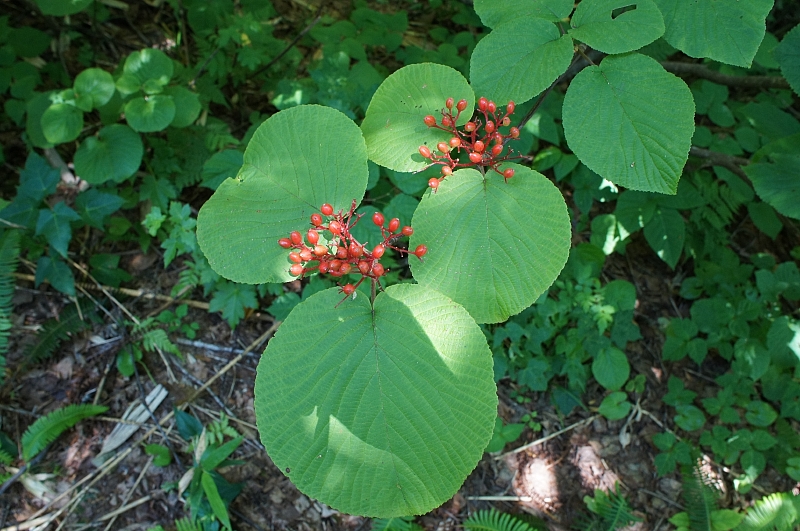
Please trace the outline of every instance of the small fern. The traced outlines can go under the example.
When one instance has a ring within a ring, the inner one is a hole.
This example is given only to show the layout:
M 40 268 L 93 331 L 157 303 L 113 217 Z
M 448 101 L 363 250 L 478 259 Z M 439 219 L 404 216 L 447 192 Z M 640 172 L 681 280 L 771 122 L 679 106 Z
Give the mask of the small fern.
M 587 496 L 583 499 L 592 515 L 591 518 L 584 518 L 581 528 L 587 531 L 611 531 L 642 520 L 632 514 L 632 509 L 628 504 L 627 500 L 624 496 L 620 495 L 616 487 L 614 491 L 608 492 L 597 489 L 593 498 Z
M 479 511 L 463 522 L 463 527 L 468 531 L 537 531 L 526 522 L 525 522 L 513 515 L 506 513 L 499 512 L 494 508 L 490 508 L 492 509 Z
M 77 303 L 64 308 L 57 319 L 50 319 L 44 323 L 41 330 L 37 335 L 37 341 L 25 350 L 25 358 L 28 363 L 38 363 L 50 357 L 63 340 L 67 339 L 70 335 L 78 332 L 86 328 L 90 318 L 95 318 L 94 310 L 87 305 L 81 305 L 79 313 Z
M 176 531 L 202 531 L 202 528 L 199 523 L 189 519 L 188 517 L 184 517 L 175 521 Z
M 712 514 L 717 508 L 718 492 L 696 463 L 693 467 L 686 466 L 682 468 L 682 494 L 691 530 L 696 531 L 713 531 Z
M 104 406 L 92 405 L 68 405 L 37 420 L 27 429 L 22 438 L 23 459 L 27 462 L 57 438 L 63 432 L 85 418 L 103 413 L 109 408 Z
M 734 531 L 790 531 L 797 528 L 800 523 L 800 496 L 793 496 L 788 493 L 774 493 L 758 501 L 746 514 L 744 519 Z
M 413 517 L 407 516 L 405 517 L 386 518 L 380 519 L 374 519 L 372 522 L 372 531 L 422 531 L 422 529 L 419 525 L 415 523 Z
M 15 230 L 7 230 L 0 233 L 0 384 L 5 379 L 5 368 L 6 362 L 5 357 L 8 347 L 8 339 L 12 326 L 11 316 L 12 308 L 12 299 L 14 291 L 14 273 L 19 255 L 19 232 Z

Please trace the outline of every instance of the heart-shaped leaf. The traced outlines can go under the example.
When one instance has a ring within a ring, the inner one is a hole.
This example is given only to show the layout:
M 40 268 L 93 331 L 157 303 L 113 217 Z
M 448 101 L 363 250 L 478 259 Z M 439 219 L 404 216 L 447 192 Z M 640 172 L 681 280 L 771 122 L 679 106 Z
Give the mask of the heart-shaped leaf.
M 580 2 L 570 22 L 572 28 L 569 33 L 573 37 L 604 53 L 617 54 L 633 51 L 653 42 L 664 34 L 665 28 L 662 15 L 653 0 L 596 0 Z M 632 8 L 618 14 L 614 13 L 621 8 Z
M 129 127 L 122 124 L 115 124 L 101 129 L 96 136 L 87 137 L 82 143 L 75 154 L 74 161 L 76 173 L 83 179 L 92 184 L 101 184 L 110 180 L 121 182 L 134 174 L 140 166 L 143 154 L 143 146 L 140 136 Z
M 261 358 L 255 385 L 255 406 L 261 439 L 274 463 L 306 494 L 344 512 L 375 517 L 390 517 L 425 513 L 450 499 L 476 465 L 493 432 L 497 403 L 491 355 L 481 330 L 462 307 L 433 290 L 412 283 L 391 286 L 376 297 L 374 306 L 363 296 L 334 307 L 343 297 L 335 288 L 319 292 L 298 305 L 283 323 Z

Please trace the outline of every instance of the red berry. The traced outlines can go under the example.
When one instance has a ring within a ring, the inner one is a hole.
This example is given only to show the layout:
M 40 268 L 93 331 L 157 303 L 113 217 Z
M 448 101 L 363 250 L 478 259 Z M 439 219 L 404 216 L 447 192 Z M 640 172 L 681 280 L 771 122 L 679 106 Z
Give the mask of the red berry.
M 412 235 L 414 231 L 412 227 L 410 226 L 404 226 L 401 231 L 404 236 L 410 236 Z
M 478 106 L 481 111 L 486 111 L 488 107 L 489 101 L 484 97 L 480 97 L 482 98 L 479 98 Z
M 425 147 L 424 145 L 419 147 L 419 153 L 425 158 L 431 159 L 431 153 L 430 149 L 426 146 Z
M 448 97 L 450 98 L 447 98 L 445 105 L 447 108 L 448 109 L 452 109 L 452 108 L 454 104 L 454 100 L 452 97 Z
M 467 106 L 467 101 L 464 99 L 460 99 L 456 105 L 457 111 L 461 112 L 465 110 Z
M 341 260 L 334 260 L 330 262 L 330 265 L 329 270 L 338 272 L 341 267 L 343 263 Z
M 299 255 L 303 262 L 307 262 L 311 260 L 312 258 L 312 254 L 310 250 L 308 249 L 302 249 L 299 254 Z
M 446 153 L 450 151 L 450 149 L 447 143 L 443 142 L 439 142 L 437 145 L 437 149 L 442 153 Z
M 330 222 L 328 226 L 328 230 L 332 233 L 337 235 L 341 233 L 342 226 L 341 225 L 338 221 L 334 220 Z
M 378 227 L 383 226 L 385 219 L 383 215 L 379 212 L 375 212 L 373 215 L 372 220 L 375 225 L 380 226 Z
M 391 233 L 394 233 L 398 228 L 400 224 L 400 222 L 399 218 L 394 218 L 389 222 L 388 229 Z
M 499 156 L 502 153 L 503 149 L 503 145 L 501 144 L 497 144 L 492 147 L 491 154 L 495 157 Z
M 520 132 L 518 128 L 514 127 L 512 127 L 509 132 L 510 137 L 515 139 L 519 138 L 520 134 Z
M 341 291 L 347 295 L 351 295 L 355 291 L 355 287 L 351 284 L 348 283 L 343 286 L 342 285 Z
M 453 171 L 452 170 L 449 166 L 443 166 L 441 170 L 442 175 L 445 177 L 452 175 Z
M 435 178 L 431 178 L 428 182 L 428 186 L 432 188 L 435 191 L 438 187 L 440 183 L 439 179 Z
M 317 257 L 321 257 L 327 255 L 328 253 L 328 248 L 322 245 L 315 245 L 313 252 Z
M 477 140 L 473 145 L 473 147 L 474 151 L 479 152 L 479 153 L 484 151 L 485 147 L 485 145 L 483 141 Z
M 481 162 L 482 160 L 482 156 L 480 153 L 474 152 L 469 153 L 469 158 L 471 162 L 476 163 L 476 164 Z
M 494 132 L 496 128 L 495 123 L 491 121 L 487 121 L 487 122 L 484 127 L 487 133 L 492 133 Z
M 507 114 L 513 114 L 515 110 L 515 102 L 513 101 L 509 101 L 507 105 L 506 110 Z
M 423 120 L 425 124 L 429 127 L 432 127 L 436 125 L 436 121 L 435 117 L 431 115 L 426 115 Z
M 295 264 L 291 266 L 289 271 L 291 275 L 295 276 L 299 276 L 302 275 L 304 271 L 304 267 L 300 264 Z
M 385 247 L 380 244 L 376 246 L 375 247 L 372 252 L 372 256 L 375 258 L 380 258 L 384 255 L 385 251 Z
M 289 249 L 292 245 L 292 242 L 287 238 L 279 238 L 278 243 L 281 247 Z
M 497 109 L 496 105 L 493 101 L 489 101 L 487 107 L 488 112 L 493 114 L 494 113 L 495 113 Z
M 512 178 L 515 173 L 515 170 L 511 168 L 508 168 L 503 171 L 503 178 L 508 179 Z
M 365 260 L 361 260 L 363 261 L 359 261 L 357 266 L 360 272 L 364 275 L 366 275 L 370 273 L 371 267 L 370 262 L 369 262 Z
M 343 275 L 349 274 L 351 272 L 352 268 L 351 264 L 344 262 L 346 263 L 342 263 L 339 269 L 339 273 Z
M 290 238 L 292 243 L 296 245 L 300 245 L 303 243 L 303 239 L 301 234 L 297 231 L 292 231 L 290 234 Z
M 300 263 L 303 261 L 299 253 L 295 252 L 291 252 L 289 255 L 289 260 L 292 262 L 296 263 Z
M 315 227 L 319 226 L 322 224 L 323 220 L 322 216 L 317 213 L 315 213 L 311 215 L 311 224 Z
M 312 229 L 309 229 L 307 233 L 306 237 L 309 243 L 315 245 L 318 243 L 319 239 L 319 234 L 316 230 Z
M 453 148 L 458 148 L 461 144 L 461 139 L 457 137 L 452 137 L 449 141 L 449 145 Z
M 327 262 L 321 261 L 319 265 L 319 272 L 322 273 L 327 273 L 329 270 L 330 264 Z
M 352 257 L 357 258 L 363 255 L 363 247 L 359 245 L 354 242 L 351 242 L 349 246 L 349 255 Z
M 322 205 L 320 209 L 322 214 L 326 216 L 330 216 L 332 215 L 334 210 L 333 209 L 332 205 L 326 203 Z
M 427 252 L 427 247 L 424 245 L 418 245 L 413 253 L 415 255 L 419 258 L 422 258 Z
M 504 126 L 505 127 L 510 125 L 511 121 L 509 117 L 507 116 L 503 118 L 502 122 L 502 126 Z
M 446 127 L 450 127 L 454 124 L 453 123 L 452 119 L 448 116 L 443 116 L 442 121 L 442 125 Z
M 348 251 L 346 247 L 342 246 L 341 246 L 337 248 L 336 257 L 340 259 L 346 259 L 348 256 Z
M 473 122 L 467 122 L 464 127 L 465 131 L 470 132 L 474 131 L 476 128 L 477 127 L 475 123 Z
M 384 266 L 378 262 L 374 262 L 372 267 L 372 271 L 375 276 L 375 277 L 379 277 L 383 275 L 385 272 Z

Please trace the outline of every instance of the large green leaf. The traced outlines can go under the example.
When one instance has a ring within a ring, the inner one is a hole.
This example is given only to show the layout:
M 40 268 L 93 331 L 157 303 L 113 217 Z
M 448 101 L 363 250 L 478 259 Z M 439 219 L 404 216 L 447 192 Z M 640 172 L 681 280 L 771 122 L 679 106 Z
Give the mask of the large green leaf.
M 475 0 L 474 8 L 484 25 L 493 29 L 502 23 L 514 20 L 521 16 L 531 16 L 555 22 L 567 18 L 572 11 L 574 4 L 574 0 Z
M 94 1 L 92 0 L 35 0 L 44 15 L 62 16 L 71 15 L 84 10 Z
M 40 121 L 43 134 L 47 141 L 53 144 L 63 143 L 73 141 L 79 136 L 84 124 L 83 116 L 83 112 L 74 105 L 67 103 L 58 103 L 50 106 L 43 114 Z
M 441 130 L 429 128 L 423 122 L 425 115 L 434 115 L 439 122 L 447 98 L 452 97 L 456 100 L 465 99 L 468 103 L 466 112 L 462 113 L 458 125 L 463 125 L 471 118 L 475 100 L 474 93 L 464 77 L 455 69 L 442 65 L 430 63 L 408 65 L 393 73 L 380 85 L 370 103 L 361 127 L 366 141 L 370 159 L 378 164 L 399 172 L 408 172 L 422 170 L 429 163 L 418 154 L 418 147 L 424 144 L 434 146 L 441 141 L 446 141 L 452 136 Z
M 134 174 L 140 166 L 143 154 L 143 146 L 140 136 L 129 127 L 121 124 L 114 124 L 101 129 L 96 136 L 87 137 L 75 153 L 74 161 L 76 173 L 83 179 L 92 184 L 101 184 L 110 180 L 121 182 Z
M 176 113 L 170 125 L 178 128 L 186 127 L 192 124 L 198 117 L 202 108 L 198 94 L 190 91 L 186 88 L 181 86 L 173 86 L 165 88 L 164 94 L 172 97 L 176 107 Z
M 662 15 L 653 0 L 637 0 L 633 3 L 629 0 L 584 0 L 577 7 L 571 21 L 572 28 L 569 33 L 573 37 L 604 53 L 615 54 L 633 51 L 653 42 L 664 34 L 665 28 Z M 614 16 L 615 11 L 626 6 L 635 8 Z
M 800 24 L 786 34 L 779 45 L 775 49 L 773 53 L 780 67 L 782 73 L 789 83 L 795 93 L 800 95 Z
M 752 182 L 756 192 L 760 198 L 769 204 L 782 214 L 795 219 L 800 219 L 800 204 L 797 199 L 800 195 L 800 155 L 788 153 L 774 153 L 769 156 L 773 163 L 762 162 L 746 166 L 744 170 Z
M 569 253 L 571 229 L 564 199 L 556 187 L 541 174 L 520 165 L 507 165 L 517 172 L 507 183 L 492 170 L 485 177 L 474 169 L 461 169 L 441 183 L 436 193 L 426 192 L 413 218 L 414 233 L 409 246 L 427 245 L 428 252 L 422 261 L 412 257 L 409 263 L 415 278 L 422 286 L 440 291 L 465 307 L 478 322 L 500 322 L 530 306 L 553 282 L 565 264 Z
M 142 50 L 131 53 L 126 59 L 123 70 L 125 75 L 135 77 L 141 86 L 148 81 L 152 80 L 164 87 L 169 81 L 173 75 L 174 67 L 171 59 L 163 52 L 154 48 L 147 48 Z
M 290 276 L 286 250 L 277 245 L 277 240 L 293 231 L 309 228 L 309 218 L 324 203 L 330 203 L 337 210 L 347 210 L 353 201 L 360 202 L 365 191 L 368 177 L 366 144 L 358 127 L 342 113 L 330 108 L 313 105 L 303 105 L 284 110 L 272 116 L 257 129 L 244 154 L 244 163 L 236 178 L 225 180 L 199 212 L 197 231 L 198 240 L 213 269 L 223 276 L 237 282 L 251 283 L 284 282 L 294 278 Z
M 125 117 L 128 123 L 133 130 L 139 132 L 154 132 L 163 130 L 172 122 L 176 114 L 176 107 L 172 97 L 165 95 L 153 95 L 151 96 L 134 98 L 127 102 L 124 107 Z
M 653 217 L 644 228 L 644 235 L 651 247 L 661 259 L 674 269 L 681 254 L 684 246 L 686 225 L 684 220 L 676 210 L 668 208 L 658 208 Z
M 104 105 L 110 100 L 116 90 L 114 81 L 110 73 L 98 68 L 88 68 L 80 73 L 76 78 L 74 84 L 74 89 L 76 97 L 80 101 L 86 101 L 88 105 L 83 110 L 87 112 Z
M 510 100 L 521 102 L 527 101 L 543 91 L 569 67 L 573 54 L 573 40 L 567 35 L 562 36 L 555 24 L 541 19 L 528 16 L 523 16 L 500 25 L 478 43 L 472 55 L 470 65 L 470 76 L 473 87 L 477 95 L 486 97 L 502 104 Z
M 260 360 L 255 386 L 255 408 L 260 437 L 275 465 L 289 477 L 301 491 L 341 511 L 375 517 L 390 517 L 424 513 L 442 504 L 454 494 L 477 463 L 492 434 L 497 406 L 491 355 L 481 330 L 462 307 L 433 290 L 418 285 L 404 284 L 389 287 L 377 296 L 373 307 L 364 295 L 333 308 L 343 297 L 335 288 L 319 292 L 297 306 L 283 323 Z
M 654 59 L 638 54 L 620 56 L 607 56 L 600 65 L 586 68 L 575 77 L 566 94 L 563 106 L 563 121 L 565 136 L 570 147 L 585 165 L 608 180 L 631 189 L 675 194 L 680 176 L 687 158 L 694 130 L 694 105 L 691 92 L 684 82 L 666 71 Z
M 666 28 L 664 37 L 667 42 L 692 57 L 700 58 L 707 57 L 721 62 L 743 67 L 750 67 L 765 33 L 765 19 L 773 5 L 773 0 L 697 0 L 693 1 L 679 0 L 655 0 L 663 15 Z

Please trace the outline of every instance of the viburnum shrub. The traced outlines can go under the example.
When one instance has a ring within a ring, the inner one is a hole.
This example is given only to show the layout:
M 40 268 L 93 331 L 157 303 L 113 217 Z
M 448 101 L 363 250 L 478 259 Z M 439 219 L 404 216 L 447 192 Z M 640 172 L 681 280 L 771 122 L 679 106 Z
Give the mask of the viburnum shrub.
M 440 122 L 432 115 L 426 115 L 423 120 L 428 127 L 442 130 L 453 135 L 447 142 L 438 142 L 436 149 L 440 155 L 423 144 L 418 150 L 421 156 L 432 161 L 432 164 L 442 165 L 442 178 L 431 178 L 427 183 L 435 192 L 442 180 L 453 174 L 453 170 L 459 167 L 474 167 L 478 166 L 491 168 L 507 180 L 514 176 L 515 171 L 512 167 L 501 171 L 497 168 L 501 163 L 518 157 L 509 152 L 503 155 L 506 141 L 519 138 L 520 132 L 517 127 L 509 127 L 516 104 L 512 101 L 508 102 L 505 113 L 499 115 L 496 103 L 483 97 L 478 100 L 478 114 L 483 117 L 466 123 L 461 130 L 456 126 L 461 114 L 467 108 L 467 102 L 464 98 L 455 103 L 452 96 L 445 101 Z M 462 162 L 457 156 L 462 153 L 468 158 Z M 507 128 L 507 134 L 502 133 L 500 128 Z M 454 104 L 456 108 L 455 117 L 452 112 Z M 452 153 L 454 149 L 457 157 L 453 158 Z

